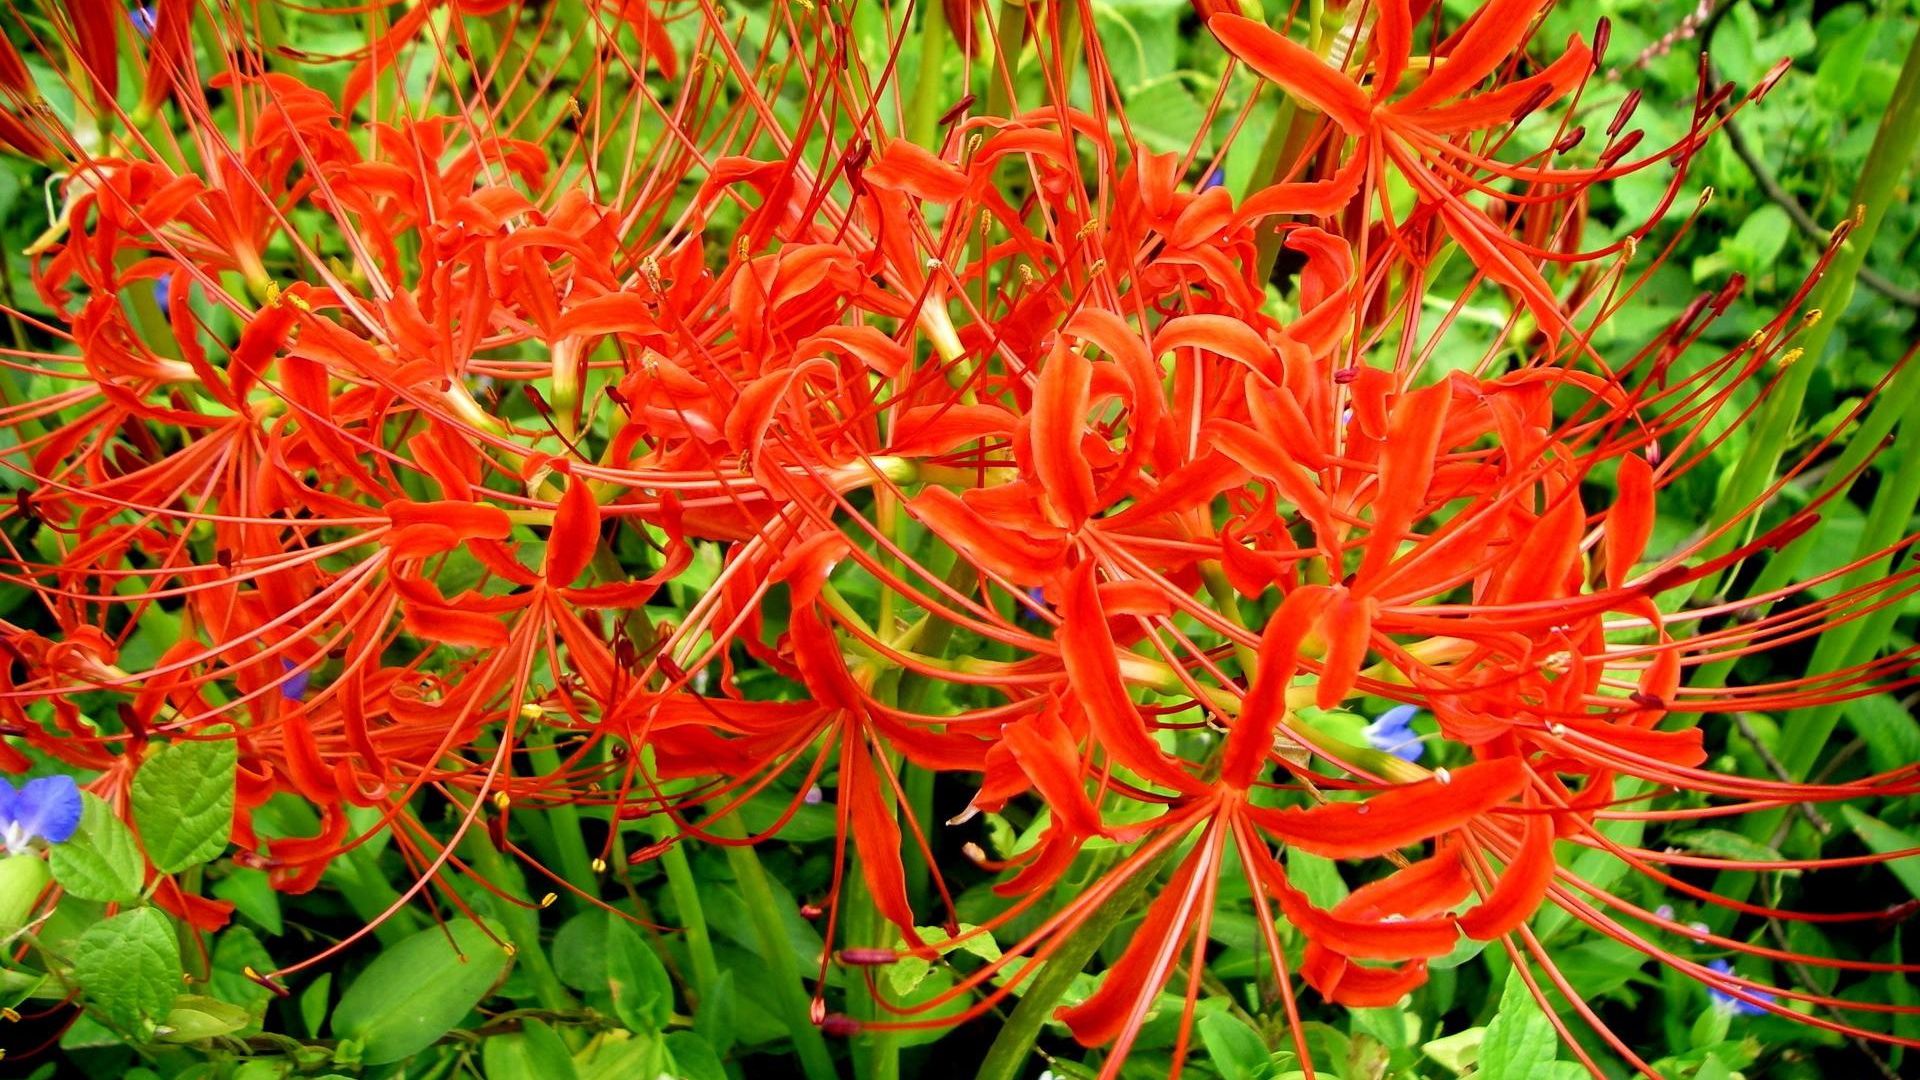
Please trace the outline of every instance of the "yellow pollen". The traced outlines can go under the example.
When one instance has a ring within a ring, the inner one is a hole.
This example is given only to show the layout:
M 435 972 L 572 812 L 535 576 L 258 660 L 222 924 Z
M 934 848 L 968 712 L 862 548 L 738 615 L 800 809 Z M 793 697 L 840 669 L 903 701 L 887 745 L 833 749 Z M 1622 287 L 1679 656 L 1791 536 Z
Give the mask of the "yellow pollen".
M 548 892 L 540 899 L 539 906 L 543 909 L 550 907 L 557 901 L 557 894 L 553 892 Z
M 507 810 L 511 804 L 511 797 L 505 792 L 496 792 L 492 798 L 492 802 L 496 809 L 503 812 Z
M 602 874 L 606 872 L 608 864 L 605 859 L 596 857 L 591 861 L 590 866 L 591 870 L 596 874 Z

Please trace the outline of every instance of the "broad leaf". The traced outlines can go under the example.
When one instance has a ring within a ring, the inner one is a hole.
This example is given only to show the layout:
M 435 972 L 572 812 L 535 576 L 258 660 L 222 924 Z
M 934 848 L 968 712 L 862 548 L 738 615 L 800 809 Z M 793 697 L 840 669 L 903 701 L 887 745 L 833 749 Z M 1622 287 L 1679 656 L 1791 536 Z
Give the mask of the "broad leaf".
M 538 1020 L 527 1019 L 519 1032 L 490 1038 L 482 1044 L 482 1058 L 485 1076 L 490 1080 L 572 1080 L 577 1074 L 571 1055 L 560 1037 L 552 1028 Z
M 1486 1080 L 1528 1080 L 1544 1075 L 1553 1068 L 1558 1045 L 1555 1031 L 1519 975 L 1510 972 L 1495 1018 L 1487 1027 L 1480 1047 L 1478 1076 Z
M 614 1011 L 625 1026 L 634 1031 L 650 1031 L 664 1028 L 672 1013 L 674 988 L 663 963 L 634 929 L 622 920 L 608 915 L 607 968 Z
M 453 1028 L 486 996 L 508 969 L 510 954 L 478 924 L 463 919 L 416 933 L 380 953 L 348 986 L 333 1014 L 330 1027 L 336 1036 L 357 1041 L 363 1048 L 362 1061 L 370 1066 L 400 1061 L 428 1047 Z
M 231 740 L 177 742 L 152 752 L 142 764 L 132 784 L 133 818 L 150 862 L 163 873 L 174 873 L 213 859 L 224 850 L 231 836 L 237 751 Z
M 173 924 L 156 908 L 142 907 L 116 915 L 92 926 L 68 946 L 72 976 L 103 1020 L 114 1028 L 144 1039 L 155 1022 L 169 1013 L 181 984 L 181 959 Z
M 143 884 L 144 866 L 138 845 L 131 831 L 105 802 L 93 794 L 82 792 L 83 810 L 78 830 L 66 842 L 53 846 L 49 856 L 54 876 L 67 894 L 84 899 L 106 902 L 128 902 L 137 897 Z

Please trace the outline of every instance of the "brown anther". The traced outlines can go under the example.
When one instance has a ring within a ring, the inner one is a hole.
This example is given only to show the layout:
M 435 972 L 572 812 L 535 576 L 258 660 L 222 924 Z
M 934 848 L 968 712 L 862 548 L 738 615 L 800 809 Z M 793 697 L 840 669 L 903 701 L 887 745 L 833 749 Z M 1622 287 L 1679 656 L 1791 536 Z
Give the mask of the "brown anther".
M 862 1029 L 859 1021 L 843 1014 L 831 1014 L 818 1020 L 817 1025 L 824 1034 L 837 1037 L 850 1037 L 859 1033 Z

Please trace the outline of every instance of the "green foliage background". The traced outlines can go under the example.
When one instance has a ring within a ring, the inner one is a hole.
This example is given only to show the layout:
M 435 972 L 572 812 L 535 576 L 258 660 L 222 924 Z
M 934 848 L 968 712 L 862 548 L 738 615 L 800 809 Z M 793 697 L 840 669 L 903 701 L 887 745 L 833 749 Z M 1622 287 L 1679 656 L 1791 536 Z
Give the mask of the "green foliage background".
M 104 918 L 105 904 L 133 899 L 141 877 L 130 834 L 92 801 L 80 836 L 52 862 L 68 896 L 38 937 L 68 965 L 43 978 L 19 969 L 0 973 L 0 999 L 30 1018 L 0 1026 L 11 1074 L 256 1079 L 294 1075 L 529 1078 L 761 1077 L 799 1074 L 753 909 L 776 910 L 793 966 L 811 971 L 824 944 L 800 901 L 823 894 L 832 869 L 833 809 L 808 804 L 761 854 L 765 879 L 711 847 L 687 850 L 698 895 L 676 894 L 652 861 L 599 878 L 552 860 L 625 910 L 668 928 L 683 926 L 696 899 L 720 967 L 714 1000 L 687 1014 L 691 959 L 683 933 L 640 929 L 562 894 L 550 908 L 534 906 L 550 887 L 481 843 L 466 852 L 512 903 L 465 882 L 457 887 L 497 933 L 457 920 L 446 934 L 415 905 L 381 925 L 376 943 L 294 979 L 292 996 L 278 998 L 245 974 L 313 953 L 388 905 L 410 879 L 399 855 L 378 838 L 339 860 L 316 892 L 295 898 L 272 893 L 262 872 L 233 864 L 203 819 L 173 812 L 210 775 L 232 775 L 225 761 L 150 761 L 135 788 L 135 810 L 158 814 L 146 844 L 238 908 L 234 923 L 200 946 L 151 906 Z M 1645 95 L 1634 121 L 1659 145 L 1683 132 L 1707 44 L 1715 77 L 1750 86 L 1781 56 L 1795 64 L 1778 88 L 1696 161 L 1662 238 L 1678 248 L 1639 300 L 1608 325 L 1602 347 L 1625 351 L 1650 337 L 1701 291 L 1742 273 L 1753 287 L 1712 333 L 1723 348 L 1788 300 L 1848 202 L 1920 17 L 1912 3 L 1741 0 L 1694 11 L 1666 0 L 1587 0 L 1562 4 L 1546 31 L 1551 40 L 1611 18 L 1613 79 L 1589 90 L 1586 123 L 1603 126 L 1630 89 Z M 1581 995 L 1670 1076 L 1805 1078 L 1913 1074 L 1914 1062 L 1797 1024 L 1715 1008 L 1702 988 L 1551 912 L 1534 924 Z M 1450 956 L 1403 1009 L 1312 1011 L 1308 1038 L 1322 1067 L 1343 1078 L 1584 1076 L 1496 951 Z M 1920 208 L 1910 172 L 1867 261 L 1879 281 L 1857 291 L 1814 369 L 1795 440 L 1813 440 L 1837 423 L 1913 344 L 1920 293 Z M 1199 35 L 1187 0 L 1113 0 L 1094 5 L 1135 129 L 1153 150 L 1185 148 L 1223 55 Z M 1299 1075 L 1275 1004 L 1231 990 L 1256 984 L 1256 929 L 1242 886 L 1225 890 L 1190 1076 L 1242 1080 Z M 1893 804 L 1830 818 L 1790 818 L 1773 838 L 1677 827 L 1645 842 L 1743 857 L 1778 847 L 1830 855 L 1920 847 L 1920 810 Z M 0 228 L 8 305 L 41 315 L 22 248 L 48 224 L 51 179 L 42 168 L 0 163 Z M 1885 695 L 1849 706 L 1827 760 L 1862 756 L 1877 770 L 1920 759 L 1912 701 Z M 1911 859 L 1893 868 L 1773 882 L 1806 908 L 1895 906 L 1920 896 L 1920 870 Z M 1772 925 L 1751 930 L 1758 940 L 1803 952 L 1914 959 L 1911 925 L 1862 930 Z M 995 1031 L 991 1017 L 949 1035 L 900 1040 L 906 1076 L 968 1075 Z M 1710 746 L 1745 772 L 1764 772 L 1782 717 L 1708 717 Z M 1592 206 L 1592 233 L 1616 233 L 1652 211 L 1667 176 L 1655 169 L 1613 187 Z M 1667 507 L 1654 544 L 1679 540 L 1710 515 L 1723 469 L 1696 470 Z M 1873 480 L 1830 513 L 1813 561 L 1841 565 L 1865 531 Z M 1090 1076 L 1098 1060 L 1050 1028 L 1027 1075 Z M 1127 1076 L 1165 1076 L 1175 1015 L 1165 1010 L 1142 1037 Z M 1580 870 L 1648 907 L 1669 901 L 1652 884 L 1589 852 Z M 895 995 L 929 994 L 952 979 L 947 967 L 913 961 L 879 974 Z M 535 852 L 560 851 L 572 817 L 516 814 L 513 826 Z M 362 36 L 322 17 L 288 22 L 295 41 L 326 50 Z M 1920 997 L 1904 977 L 1877 976 L 1847 984 L 1846 995 L 1912 1004 Z M 170 616 L 157 609 L 125 654 L 136 669 L 171 642 Z M 1294 855 L 1291 868 L 1323 904 L 1346 889 L 1332 867 Z M 310 811 L 286 801 L 263 813 L 262 831 L 309 832 Z M 1033 821 L 990 817 L 987 846 L 1004 854 Z M 1225 162 L 1229 187 L 1245 189 L 1257 140 L 1248 139 Z M 962 912 L 988 910 L 982 879 L 957 870 Z M 0 586 L 0 617 L 31 623 L 27 593 Z M 748 825 L 768 824 L 793 793 L 772 791 L 749 812 Z M 78 988 L 85 1012 L 62 1032 L 70 1010 L 30 1019 Z M 627 823 L 629 850 L 660 839 L 653 823 Z M 1481 353 L 1469 329 L 1451 340 L 1461 363 Z M 1904 612 L 1881 647 L 1907 644 L 1913 620 Z M 1715 455 L 1723 468 L 1745 449 L 1739 431 Z M 45 339 L 16 320 L 7 331 L 19 347 Z M 1752 972 L 1821 986 L 1821 972 Z M 699 595 L 699 570 L 675 586 L 682 601 Z M 737 5 L 750 23 L 767 18 L 763 3 Z M 918 41 L 906 45 L 902 70 L 916 70 Z M 48 1039 L 55 1045 L 38 1059 L 18 1055 Z M 30 381 L 10 392 L 34 398 L 46 390 Z M 1920 463 L 1885 460 L 1880 476 Z M 1713 199 L 1682 229 L 1708 186 Z M 510 957 L 494 937 L 523 943 Z

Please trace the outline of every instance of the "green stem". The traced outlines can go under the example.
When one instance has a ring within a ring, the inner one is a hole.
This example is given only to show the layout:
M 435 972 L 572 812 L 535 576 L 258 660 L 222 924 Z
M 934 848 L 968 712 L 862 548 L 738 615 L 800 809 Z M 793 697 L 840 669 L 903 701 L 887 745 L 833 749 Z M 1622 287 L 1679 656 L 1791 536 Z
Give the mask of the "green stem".
M 560 982 L 546 954 L 540 931 L 539 909 L 515 903 L 514 899 L 528 900 L 519 868 L 509 866 L 484 829 L 477 824 L 467 832 L 466 843 L 469 863 L 476 875 L 513 899 L 498 901 L 494 906 L 495 915 L 506 929 L 514 947 L 516 960 L 523 966 L 532 985 L 535 997 L 544 1008 L 559 1011 L 578 1009 L 579 1003 Z
M 695 875 L 683 846 L 677 843 L 665 848 L 659 858 L 687 940 L 700 1007 L 705 1009 L 711 1002 L 710 995 L 719 980 L 719 970 Z
M 752 846 L 730 845 L 726 849 L 729 865 L 736 879 L 760 948 L 761 957 L 780 997 L 781 1012 L 807 1080 L 838 1080 L 838 1074 L 822 1034 L 812 1020 L 811 1001 L 797 967 L 767 874 Z M 727 814 L 711 822 L 711 832 L 724 839 L 742 839 L 746 834 L 736 815 Z
M 1920 142 L 1920 35 L 1916 35 L 1854 193 L 1855 204 L 1866 209 L 1862 220 L 1834 260 L 1810 302 L 1826 316 L 1803 338 L 1804 358 L 1785 373 L 1761 413 L 1760 424 L 1725 487 L 1712 519 L 1720 524 L 1743 512 L 1771 481 L 1798 414 L 1812 370 L 1821 361 L 1834 326 L 1847 307 L 1866 254 Z M 1901 535 L 1920 488 L 1914 465 L 1920 462 L 1920 378 L 1911 364 L 1891 382 L 1835 464 L 1836 475 L 1846 476 L 1882 450 L 1882 439 L 1897 425 L 1899 430 L 1861 536 L 1854 545 L 1854 558 L 1878 551 Z M 1888 638 L 1899 609 L 1888 607 L 1823 631 L 1807 668 L 1810 676 L 1843 669 L 1871 658 Z M 1840 719 L 1842 706 L 1827 703 L 1798 713 L 1783 728 L 1776 755 L 1789 781 L 1807 776 Z M 1762 592 L 1786 585 L 1809 554 L 1821 549 L 1818 530 L 1802 536 L 1773 557 L 1754 590 Z M 1752 873 L 1721 873 L 1713 885 L 1715 893 L 1737 901 L 1749 895 L 1758 881 Z M 1782 823 L 1784 810 L 1747 815 L 1742 830 L 1750 838 L 1767 839 Z M 1884 557 L 1848 575 L 1839 585 L 1845 588 L 1883 576 L 1891 562 Z M 1720 686 L 1732 669 L 1724 662 L 1703 670 L 1692 683 L 1697 686 Z M 1709 920 L 1720 930 L 1731 924 L 1733 912 L 1726 908 Z M 1703 592 L 1717 592 L 1719 582 L 1702 581 Z M 1731 548 L 1731 536 L 1715 550 Z
M 845 941 L 852 947 L 890 948 L 896 945 L 890 925 L 880 914 L 860 872 L 856 855 L 854 867 L 850 868 L 845 900 L 848 912 Z M 857 1080 L 898 1080 L 900 1073 L 899 1048 L 891 1033 L 867 1030 L 859 1038 L 853 1058 Z M 849 1013 L 861 1021 L 882 1019 L 886 1016 L 862 972 L 856 970 L 848 981 Z
M 1268 185 L 1283 181 L 1291 172 L 1320 116 L 1316 111 L 1302 107 L 1295 97 L 1288 96 L 1282 102 L 1264 138 L 1246 190 L 1240 193 L 1242 199 Z M 1282 244 L 1282 233 L 1272 228 L 1262 228 L 1256 237 L 1255 281 L 1265 282 L 1270 276 Z M 1309 10 L 1309 49 L 1324 57 L 1331 41 L 1337 40 L 1338 27 L 1327 33 L 1324 5 L 1316 0 Z
M 1889 103 L 1853 193 L 1852 204 L 1865 210 L 1858 227 L 1852 231 L 1812 294 L 1808 306 L 1824 315 L 1802 338 L 1803 358 L 1784 371 L 1762 407 L 1754 428 L 1717 501 L 1711 520 L 1717 527 L 1745 514 L 1774 478 L 1800 413 L 1810 378 L 1823 359 L 1831 334 L 1851 301 L 1859 272 L 1888 211 L 1897 201 L 1897 190 L 1920 147 L 1920 34 L 1910 46 L 1895 92 Z M 1741 538 L 1732 530 L 1703 555 L 1708 558 L 1731 550 Z M 1730 569 L 1718 579 L 1702 581 L 1698 595 L 1713 595 L 1734 571 Z
M 581 830 L 579 810 L 570 802 L 560 802 L 544 809 L 542 816 L 549 827 L 548 833 L 540 847 L 547 849 L 541 853 L 556 864 L 563 879 L 590 894 L 595 887 L 596 877 L 592 869 L 592 859 Z M 550 742 L 536 745 L 530 742 L 527 746 L 529 762 L 537 775 L 550 777 L 557 774 L 561 766 L 560 754 Z M 570 906 L 580 906 L 578 898 L 569 893 L 567 897 Z
M 913 142 L 937 153 L 939 148 L 939 119 L 942 112 L 942 97 L 946 89 L 943 73 L 949 34 L 942 0 L 917 0 L 921 9 L 921 34 L 920 67 L 911 102 L 908 136 Z
M 995 46 L 1000 68 L 1006 73 L 1004 84 L 998 70 L 991 66 L 986 70 L 986 115 L 1000 117 L 1012 115 L 1013 97 L 1008 86 L 1017 86 L 1019 61 L 1023 51 L 1029 19 L 1028 7 L 1024 0 L 1002 0 L 996 22 Z
M 1023 1075 L 1038 1036 L 1076 976 L 1082 972 L 1115 927 L 1128 914 L 1172 853 L 1172 849 L 1123 883 L 1104 904 L 1100 905 L 1045 963 L 1043 970 L 1028 989 L 992 1044 L 976 1076 L 976 1080 L 1014 1080 Z

